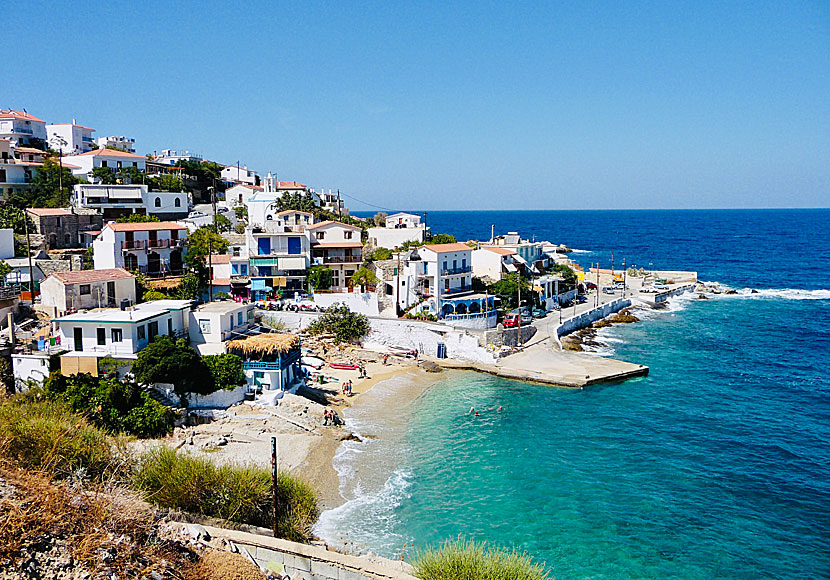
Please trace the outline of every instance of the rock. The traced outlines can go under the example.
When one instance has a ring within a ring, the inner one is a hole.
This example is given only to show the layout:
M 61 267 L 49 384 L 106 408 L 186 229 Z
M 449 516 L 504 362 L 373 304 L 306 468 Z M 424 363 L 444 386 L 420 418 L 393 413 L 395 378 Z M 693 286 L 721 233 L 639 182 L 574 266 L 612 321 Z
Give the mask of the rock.
M 737 290 L 733 289 L 730 289 L 726 291 L 727 296 L 728 295 L 734 295 L 738 294 Z
M 750 293 L 753 294 L 757 294 L 759 293 L 758 290 L 754 289 L 752 289 Z
M 150 575 L 150 579 L 153 580 L 164 580 L 164 577 L 156 571 L 152 571 Z
M 216 446 L 226 446 L 228 443 L 228 439 L 222 436 L 218 437 L 215 443 Z
M 704 294 L 699 294 L 698 297 L 699 300 L 708 300 L 709 298 Z
M 205 527 L 199 524 L 188 524 L 185 529 L 185 532 L 192 538 L 196 540 L 201 540 L 206 542 L 210 540 L 211 536 L 207 531 Z

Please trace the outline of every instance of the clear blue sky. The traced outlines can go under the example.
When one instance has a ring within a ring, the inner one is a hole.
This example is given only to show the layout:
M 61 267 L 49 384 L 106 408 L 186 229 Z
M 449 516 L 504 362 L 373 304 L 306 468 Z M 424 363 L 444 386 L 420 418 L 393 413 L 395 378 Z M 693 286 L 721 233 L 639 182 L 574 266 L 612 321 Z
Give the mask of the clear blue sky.
M 135 137 L 139 152 L 186 147 L 220 163 L 240 163 L 318 188 L 329 187 L 382 207 L 422 209 L 748 207 L 828 207 L 830 197 L 830 2 L 816 2 L 490 3 L 447 3 L 259 2 L 43 2 L 5 2 L 0 25 L 6 48 L 0 63 L 0 107 L 24 108 L 49 122 L 77 121 L 97 129 L 97 135 L 120 134 Z M 352 209 L 372 209 L 349 199 Z

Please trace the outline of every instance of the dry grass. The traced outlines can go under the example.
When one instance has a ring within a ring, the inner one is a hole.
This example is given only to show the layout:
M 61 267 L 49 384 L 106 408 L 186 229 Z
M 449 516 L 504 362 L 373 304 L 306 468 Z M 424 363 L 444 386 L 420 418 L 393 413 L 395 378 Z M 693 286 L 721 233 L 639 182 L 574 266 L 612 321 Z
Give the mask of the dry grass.
M 199 563 L 194 569 L 194 577 L 206 580 L 218 579 L 227 580 L 260 580 L 264 577 L 259 568 L 242 555 L 218 550 L 211 550 L 204 554 Z
M 255 355 L 287 353 L 294 348 L 299 346 L 299 337 L 291 334 L 269 333 L 244 338 L 238 340 L 228 341 L 226 345 L 228 353 L 239 354 L 246 356 Z

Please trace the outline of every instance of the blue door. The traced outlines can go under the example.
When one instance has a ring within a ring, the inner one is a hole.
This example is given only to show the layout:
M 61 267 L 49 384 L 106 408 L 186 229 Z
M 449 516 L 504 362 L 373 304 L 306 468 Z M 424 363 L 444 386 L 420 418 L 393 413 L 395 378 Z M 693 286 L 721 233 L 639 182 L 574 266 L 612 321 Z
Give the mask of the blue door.
M 270 237 L 262 237 L 258 239 L 258 255 L 270 255 Z
M 301 241 L 299 237 L 288 237 L 288 255 L 297 255 L 301 253 Z

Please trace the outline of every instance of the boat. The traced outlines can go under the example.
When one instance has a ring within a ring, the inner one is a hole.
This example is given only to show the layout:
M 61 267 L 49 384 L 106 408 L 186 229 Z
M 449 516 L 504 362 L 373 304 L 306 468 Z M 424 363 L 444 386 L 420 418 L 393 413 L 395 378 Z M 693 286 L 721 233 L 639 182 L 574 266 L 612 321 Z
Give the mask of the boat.
M 302 365 L 311 367 L 315 369 L 319 369 L 323 367 L 325 363 L 324 359 L 314 356 L 303 356 L 301 359 L 301 363 Z
M 394 345 L 388 346 L 389 353 L 394 355 L 408 357 L 414 357 L 416 353 L 414 349 L 406 347 Z
M 334 369 L 345 370 L 357 370 L 361 367 L 358 365 L 350 363 L 338 363 L 334 362 L 329 364 L 329 366 Z

